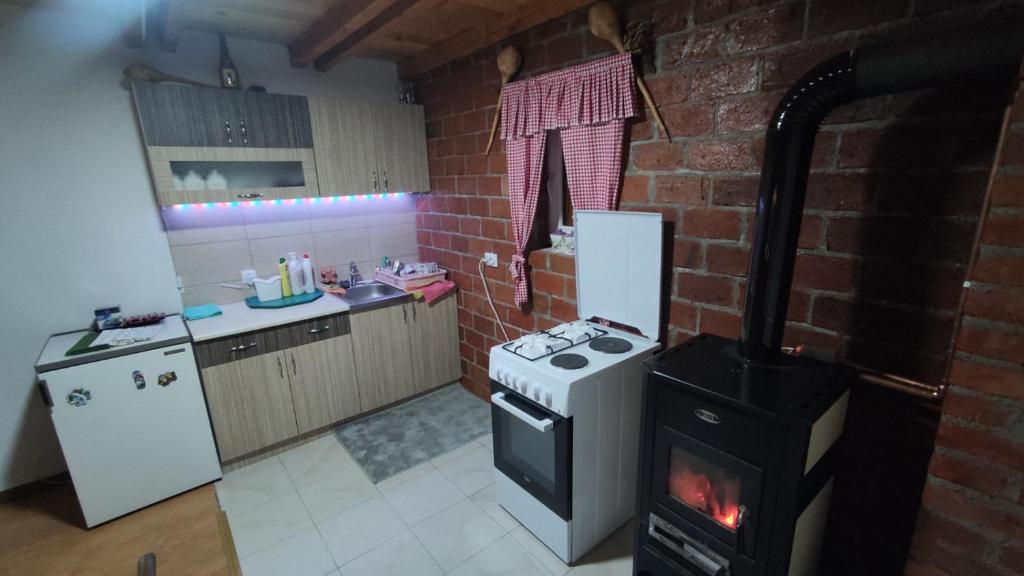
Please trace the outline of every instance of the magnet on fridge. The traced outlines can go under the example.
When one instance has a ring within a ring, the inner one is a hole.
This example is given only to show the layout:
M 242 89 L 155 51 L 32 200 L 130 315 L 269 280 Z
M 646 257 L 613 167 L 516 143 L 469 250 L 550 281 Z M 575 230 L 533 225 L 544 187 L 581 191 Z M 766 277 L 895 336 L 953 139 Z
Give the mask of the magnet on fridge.
M 136 389 L 139 390 L 146 388 L 146 382 L 144 377 L 140 370 L 134 370 L 132 373 L 132 377 L 135 384 Z
M 69 393 L 66 398 L 68 404 L 76 407 L 85 406 L 91 399 L 91 393 L 89 390 L 82 388 L 76 388 Z
M 172 371 L 161 374 L 158 378 L 158 385 L 165 387 L 177 380 L 176 372 Z

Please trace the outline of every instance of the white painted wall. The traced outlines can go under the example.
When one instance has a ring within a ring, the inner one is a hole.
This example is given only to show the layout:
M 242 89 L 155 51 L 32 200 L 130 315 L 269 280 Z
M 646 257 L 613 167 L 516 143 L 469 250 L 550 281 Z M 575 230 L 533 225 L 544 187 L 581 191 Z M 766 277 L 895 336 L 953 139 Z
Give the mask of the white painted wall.
M 0 6 L 0 324 L 0 491 L 65 469 L 49 418 L 36 393 L 33 364 L 48 334 L 85 327 L 98 305 L 120 304 L 125 312 L 177 311 L 180 307 L 167 240 L 151 187 L 129 93 L 119 85 L 123 67 L 142 60 L 166 72 L 216 84 L 218 51 L 216 36 L 184 32 L 176 54 L 162 53 L 154 44 L 138 51 L 124 48 L 117 24 L 76 13 Z M 398 87 L 394 64 L 368 60 L 345 61 L 326 74 L 290 67 L 285 47 L 231 38 L 230 49 L 244 85 L 259 83 L 272 92 L 394 99 Z

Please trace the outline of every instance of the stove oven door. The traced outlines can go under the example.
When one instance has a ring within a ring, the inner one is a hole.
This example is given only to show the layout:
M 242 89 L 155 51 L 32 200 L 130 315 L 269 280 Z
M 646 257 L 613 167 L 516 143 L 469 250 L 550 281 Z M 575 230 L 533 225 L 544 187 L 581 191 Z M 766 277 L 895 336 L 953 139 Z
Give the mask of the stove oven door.
M 571 520 L 571 421 L 539 405 L 492 380 L 492 423 L 495 467 L 564 520 Z
M 668 427 L 659 427 L 655 434 L 655 452 L 652 485 L 652 495 L 656 503 L 718 540 L 732 550 L 750 558 L 754 557 L 757 534 L 756 525 L 762 488 L 762 474 L 761 470 L 728 454 Z

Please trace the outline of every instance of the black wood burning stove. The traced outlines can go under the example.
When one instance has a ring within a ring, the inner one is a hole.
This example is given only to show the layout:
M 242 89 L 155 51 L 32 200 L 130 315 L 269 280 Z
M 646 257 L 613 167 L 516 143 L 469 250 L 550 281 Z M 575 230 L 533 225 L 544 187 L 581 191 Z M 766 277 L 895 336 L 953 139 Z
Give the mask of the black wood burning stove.
M 841 437 L 853 374 L 849 367 L 780 353 L 813 141 L 821 120 L 832 109 L 857 98 L 959 82 L 1011 80 L 1020 66 L 1024 40 L 1019 21 L 999 27 L 912 45 L 865 48 L 838 55 L 810 71 L 784 96 L 772 117 L 767 132 L 745 310 L 740 341 L 702 334 L 647 361 L 633 574 L 640 576 L 767 576 L 815 574 L 836 464 L 837 442 Z

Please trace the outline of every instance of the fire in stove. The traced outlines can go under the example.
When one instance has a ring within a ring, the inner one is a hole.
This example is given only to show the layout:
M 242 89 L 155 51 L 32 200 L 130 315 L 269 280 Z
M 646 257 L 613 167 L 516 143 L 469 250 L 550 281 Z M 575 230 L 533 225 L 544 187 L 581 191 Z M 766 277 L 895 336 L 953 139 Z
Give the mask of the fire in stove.
M 736 529 L 740 509 L 739 504 L 741 483 L 739 479 L 731 475 L 723 469 L 706 462 L 673 446 L 668 481 L 668 488 L 670 495 L 692 508 L 710 517 L 723 526 L 731 530 Z

